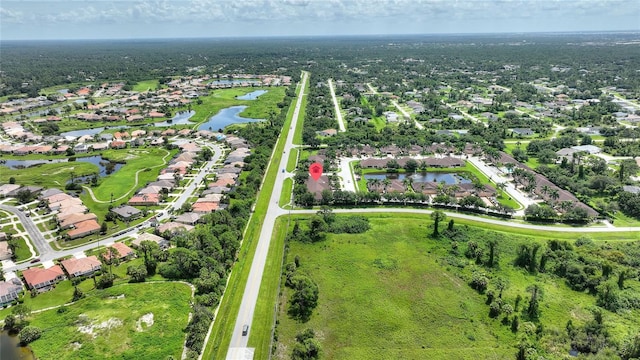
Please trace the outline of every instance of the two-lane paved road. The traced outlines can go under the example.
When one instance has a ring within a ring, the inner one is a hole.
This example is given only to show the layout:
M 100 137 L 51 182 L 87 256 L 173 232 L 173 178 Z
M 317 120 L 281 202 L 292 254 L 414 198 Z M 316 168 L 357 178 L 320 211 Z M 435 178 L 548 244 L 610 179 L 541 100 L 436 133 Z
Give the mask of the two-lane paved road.
M 247 345 L 250 332 L 246 335 L 242 336 L 242 329 L 246 324 L 251 330 L 251 326 L 267 256 L 276 218 L 288 212 L 281 208 L 278 203 L 282 190 L 282 185 L 289 174 L 278 170 L 277 175 L 261 231 L 256 250 L 238 314 L 236 320 L 226 359 L 233 360 L 246 359 Z M 300 113 L 305 88 L 309 73 L 304 72 L 302 77 L 300 90 L 295 107 L 290 130 L 286 138 L 284 154 L 281 159 L 278 169 L 285 169 L 288 161 L 288 155 L 293 147 L 293 140 Z

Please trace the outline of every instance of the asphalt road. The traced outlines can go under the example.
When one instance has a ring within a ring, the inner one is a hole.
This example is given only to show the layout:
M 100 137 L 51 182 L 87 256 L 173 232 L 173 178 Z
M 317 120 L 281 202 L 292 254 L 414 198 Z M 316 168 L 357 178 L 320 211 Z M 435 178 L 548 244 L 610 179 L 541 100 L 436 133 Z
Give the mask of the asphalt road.
M 339 131 L 341 132 L 345 132 L 346 130 L 344 123 L 344 122 L 340 108 L 336 97 L 335 90 L 334 88 L 332 79 L 329 79 L 328 82 L 329 87 L 337 118 L 339 126 Z
M 33 243 L 39 254 L 39 259 L 43 262 L 77 254 L 102 246 L 122 240 L 128 237 L 133 237 L 142 228 L 150 226 L 150 222 L 146 221 L 119 232 L 117 236 L 113 236 L 73 248 L 62 250 L 54 250 L 46 240 L 40 231 L 30 218 L 21 211 L 15 207 L 4 205 L 0 205 L 0 209 L 2 209 L 16 214 L 28 233 Z M 210 173 L 210 169 L 216 164 L 224 153 L 223 149 L 219 145 L 207 144 L 214 152 L 212 159 L 205 164 L 193 180 L 180 195 L 171 206 L 177 209 L 191 196 L 199 184 L 206 175 Z M 23 263 L 1 269 L 5 272 L 22 270 L 35 265 L 29 262 Z M 167 213 L 163 213 L 158 219 L 162 219 Z
M 274 188 L 272 192 L 253 260 L 234 328 L 226 359 L 245 359 L 247 343 L 250 335 L 252 322 L 268 253 L 276 218 L 288 212 L 277 205 L 282 191 L 282 185 L 289 174 L 278 170 Z M 286 139 L 284 153 L 281 159 L 278 169 L 286 169 L 289 153 L 294 146 L 293 139 L 296 127 L 298 123 L 305 85 L 308 80 L 308 73 L 305 72 L 301 83 L 301 90 L 298 96 L 292 120 L 291 128 Z M 242 330 L 246 324 L 249 328 L 249 333 L 243 337 Z
M 16 215 L 23 226 L 29 235 L 31 239 L 33 244 L 39 253 L 41 258 L 47 258 L 56 253 L 47 242 L 46 240 L 31 218 L 26 216 L 25 213 L 16 207 L 7 205 L 0 205 L 0 209 L 10 212 Z

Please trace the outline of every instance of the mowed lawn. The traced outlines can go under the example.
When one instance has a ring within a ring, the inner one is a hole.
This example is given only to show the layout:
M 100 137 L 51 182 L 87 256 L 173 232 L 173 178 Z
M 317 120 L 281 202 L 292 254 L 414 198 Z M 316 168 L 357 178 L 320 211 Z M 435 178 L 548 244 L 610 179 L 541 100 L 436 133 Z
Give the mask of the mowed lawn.
M 31 325 L 43 329 L 42 337 L 30 345 L 39 359 L 148 359 L 153 360 L 164 359 L 171 355 L 176 359 L 180 358 L 185 337 L 183 330 L 187 324 L 191 294 L 190 286 L 182 283 L 166 282 L 151 282 L 149 283 L 117 285 L 104 291 L 90 291 L 86 298 L 66 307 L 67 311 L 62 313 L 55 309 L 32 315 Z M 144 323 L 139 320 L 146 314 L 153 314 L 153 323 Z M 79 331 L 82 325 L 85 333 Z
M 474 291 L 458 277 L 437 262 L 441 245 L 426 238 L 428 220 L 370 218 L 372 229 L 361 235 L 329 235 L 326 241 L 313 244 L 291 242 L 286 262 L 291 262 L 297 254 L 302 266 L 297 270 L 306 273 L 319 285 L 319 304 L 308 323 L 297 323 L 286 315 L 286 299 L 281 298 L 278 332 L 279 343 L 277 355 L 279 359 L 289 358 L 295 335 L 307 327 L 315 330 L 323 348 L 323 359 L 495 359 L 513 358 L 515 351 L 513 345 L 516 336 L 506 327 L 487 316 L 488 307 L 484 304 L 485 298 Z
M 98 171 L 98 167 L 94 164 L 83 162 L 75 162 L 71 163 L 59 163 L 43 164 L 23 169 L 10 169 L 4 166 L 0 166 L 0 183 L 8 183 L 11 177 L 15 178 L 16 183 L 24 186 L 31 185 L 46 187 L 64 188 L 67 182 L 71 180 L 72 172 L 76 177 L 81 176 L 90 175 Z
M 167 164 L 171 157 L 176 151 L 170 152 L 163 148 L 141 148 L 122 150 L 110 150 L 103 152 L 102 156 L 113 161 L 125 161 L 126 163 L 121 169 L 101 179 L 98 187 L 93 189 L 94 194 L 98 200 L 109 201 L 112 193 L 115 200 L 127 194 L 130 195 L 138 188 L 142 187 L 148 182 L 156 180 L 158 174 L 164 165 Z

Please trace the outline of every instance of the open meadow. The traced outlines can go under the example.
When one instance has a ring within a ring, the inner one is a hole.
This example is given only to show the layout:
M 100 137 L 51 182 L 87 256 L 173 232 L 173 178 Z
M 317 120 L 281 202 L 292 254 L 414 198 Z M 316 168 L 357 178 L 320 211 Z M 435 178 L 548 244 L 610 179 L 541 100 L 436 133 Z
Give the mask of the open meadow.
M 592 320 L 592 312 L 596 306 L 596 297 L 585 291 L 573 291 L 566 281 L 549 273 L 531 273 L 513 265 L 520 245 L 542 244 L 541 252 L 548 247 L 547 241 L 518 235 L 506 235 L 465 225 L 454 225 L 455 233 L 434 238 L 430 237 L 433 222 L 428 216 L 412 215 L 368 215 L 372 229 L 362 234 L 327 234 L 326 240 L 313 243 L 289 242 L 284 264 L 292 263 L 297 256 L 300 265 L 295 272 L 308 276 L 317 284 L 319 291 L 318 304 L 309 320 L 303 324 L 287 314 L 292 290 L 282 285 L 276 333 L 276 359 L 289 359 L 295 343 L 295 336 L 308 328 L 313 329 L 322 348 L 322 357 L 329 359 L 497 359 L 514 358 L 520 341 L 533 336 L 530 331 L 543 330 L 537 352 L 557 358 L 567 357 L 571 347 L 564 334 L 569 319 L 577 329 Z M 640 325 L 640 315 L 637 310 L 617 313 L 603 310 L 604 324 L 613 341 L 621 342 Z M 483 250 L 491 240 L 497 240 L 496 264 L 490 268 L 486 264 L 488 251 L 483 251 L 480 260 L 464 256 L 465 250 L 474 242 Z M 499 303 L 511 305 L 513 313 L 490 316 L 489 296 L 498 297 L 497 283 L 504 283 Z M 531 318 L 526 312 L 530 299 L 530 286 L 535 284 L 542 289 L 539 318 Z M 475 274 L 482 274 L 488 281 L 487 291 L 475 291 L 470 285 Z M 626 285 L 631 292 L 638 288 L 638 282 L 629 280 Z M 512 322 L 515 316 L 520 318 L 517 332 L 512 329 Z M 621 242 L 622 246 L 638 247 L 635 243 Z M 575 234 L 571 244 L 581 235 Z M 299 221 L 304 226 L 306 220 Z
M 183 330 L 187 323 L 191 290 L 185 283 L 150 282 L 137 284 L 121 284 L 105 290 L 95 290 L 87 293 L 86 297 L 71 305 L 34 314 L 29 324 L 43 329 L 41 338 L 30 344 L 38 358 L 47 359 L 164 359 L 169 356 L 180 358 L 185 337 Z

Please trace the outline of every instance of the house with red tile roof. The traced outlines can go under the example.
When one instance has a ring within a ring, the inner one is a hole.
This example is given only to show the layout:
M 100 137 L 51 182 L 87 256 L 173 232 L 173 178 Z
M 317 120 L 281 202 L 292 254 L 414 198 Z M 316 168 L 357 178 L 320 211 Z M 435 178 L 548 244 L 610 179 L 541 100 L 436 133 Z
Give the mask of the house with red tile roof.
M 165 114 L 160 112 L 154 111 L 152 111 L 148 113 L 148 117 L 153 118 L 161 118 L 165 117 Z
M 66 216 L 62 217 L 58 217 L 59 225 L 61 229 L 65 229 L 73 227 L 77 224 L 83 221 L 90 220 L 97 220 L 97 216 L 93 213 L 71 213 Z
M 129 259 L 135 256 L 135 251 L 125 244 L 121 242 L 117 242 L 108 247 L 106 252 L 103 255 L 104 259 L 108 262 L 113 259 L 116 258 L 121 261 Z M 111 247 L 115 251 L 112 255 L 111 251 Z
M 101 270 L 102 263 L 93 255 L 88 257 L 78 259 L 74 258 L 66 260 L 61 261 L 62 266 L 70 278 L 75 277 L 81 276 L 90 275 L 97 271 Z
M 42 292 L 50 289 L 58 282 L 64 279 L 65 275 L 62 269 L 59 265 L 55 265 L 52 267 L 47 269 L 35 267 L 23 271 L 22 275 L 29 289 L 35 289 Z
M 218 209 L 219 207 L 219 203 L 215 202 L 197 202 L 192 205 L 192 212 L 199 214 L 204 214 L 212 212 Z
M 159 204 L 160 200 L 160 195 L 158 194 L 138 194 L 134 196 L 128 201 L 128 204 L 134 206 L 139 205 L 137 206 L 155 205 Z
M 93 234 L 100 232 L 101 227 L 95 219 L 88 220 L 82 221 L 74 225 L 74 229 L 70 230 L 67 234 L 69 239 L 73 239 L 87 236 Z
M 126 148 L 126 142 L 122 141 L 116 140 L 110 143 L 110 147 L 116 149 L 121 149 Z

